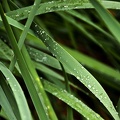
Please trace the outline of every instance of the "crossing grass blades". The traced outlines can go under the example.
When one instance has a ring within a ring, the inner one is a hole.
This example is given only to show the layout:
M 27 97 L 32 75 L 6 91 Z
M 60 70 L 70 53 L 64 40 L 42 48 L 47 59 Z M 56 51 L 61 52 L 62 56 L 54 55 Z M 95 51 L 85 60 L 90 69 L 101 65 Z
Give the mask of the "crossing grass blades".
M 120 2 L 116 1 L 96 0 L 52 0 L 40 0 L 30 1 L 26 0 L 22 1 L 17 1 L 5 0 L 0 2 L 0 16 L 1 14 L 0 23 L 0 119 L 5 120 L 79 120 L 77 119 L 84 120 L 120 120 L 120 101 L 119 97 L 120 89 L 120 48 L 120 36 L 119 32 L 120 30 L 119 19 L 120 15 L 119 11 L 120 7 Z

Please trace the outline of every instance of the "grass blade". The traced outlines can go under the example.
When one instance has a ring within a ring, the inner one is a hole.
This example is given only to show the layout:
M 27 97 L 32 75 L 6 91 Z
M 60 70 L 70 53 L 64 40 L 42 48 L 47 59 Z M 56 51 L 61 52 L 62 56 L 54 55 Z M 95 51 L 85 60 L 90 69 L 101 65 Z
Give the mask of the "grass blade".
M 17 119 L 14 114 L 10 104 L 1 86 L 0 87 L 0 103 L 5 112 L 7 116 L 10 120 L 17 120 Z
M 81 63 L 82 63 L 86 66 L 90 68 L 100 72 L 101 73 L 105 74 L 116 79 L 115 82 L 116 80 L 118 84 L 120 80 L 120 75 L 118 71 L 114 70 L 113 68 L 106 65 L 86 55 L 75 50 L 73 50 L 65 46 L 62 46 L 63 48 L 77 60 Z M 40 62 L 47 65 L 57 69 L 61 70 L 60 64 L 59 64 L 58 60 L 57 60 L 53 57 L 36 49 L 28 46 L 27 49 L 30 54 L 31 57 L 34 61 L 39 62 Z M 65 68 L 65 71 L 66 69 L 69 74 L 71 72 Z M 39 44 L 40 46 L 43 44 Z M 53 61 L 52 63 L 49 61 Z M 42 58 L 46 57 L 45 58 L 45 59 Z
M 54 56 L 66 67 L 70 70 L 71 74 L 72 74 L 81 82 L 95 95 L 106 108 L 116 120 L 120 120 L 119 119 L 118 115 L 111 101 L 106 93 L 102 87 L 98 82 L 84 67 L 77 61 L 66 51 L 56 42 L 46 33 L 43 29 L 36 25 L 33 25 L 33 28 L 37 31 L 36 33 L 38 37 L 39 35 L 39 37 L 44 43 L 46 45 L 53 55 Z
M 83 103 L 72 95 L 67 92 L 66 90 L 62 89 L 51 83 L 46 81 L 44 81 L 44 86 L 45 90 L 58 98 L 63 101 L 74 109 L 85 117 L 85 118 L 95 120 L 103 120 L 98 114 L 93 111 Z
M 2 9 L 1 3 L 0 5 L 0 10 L 1 16 L 3 20 L 4 25 L 8 33 L 8 35 L 11 41 L 12 47 L 15 53 L 17 60 L 18 63 L 23 77 L 26 85 L 30 94 L 36 109 L 37 109 L 38 115 L 40 119 L 44 119 L 46 120 L 50 118 L 48 117 L 53 117 L 54 120 L 57 120 L 56 116 L 53 111 L 52 113 L 51 110 L 53 110 L 50 104 L 45 92 L 38 76 L 35 75 L 37 75 L 36 73 L 33 77 L 33 73 L 31 74 L 32 73 L 28 71 L 30 66 L 28 68 L 28 65 L 24 59 L 24 57 L 21 53 L 17 45 L 17 42 L 15 38 L 11 28 L 10 25 L 9 25 L 7 20 Z M 42 110 L 42 114 L 41 112 L 40 110 Z M 43 101 L 44 99 L 44 103 Z M 47 110 L 46 108 L 47 106 Z M 48 116 L 49 115 L 51 116 Z
M 51 2 L 41 3 L 39 8 L 37 12 L 36 11 L 36 15 L 39 15 L 45 13 L 57 11 L 62 11 L 74 9 L 87 9 L 94 8 L 91 4 L 87 2 L 88 3 L 84 2 L 86 3 L 83 2 L 82 4 L 82 1 L 68 1 L 70 2 L 66 1 L 64 2 L 62 1 L 55 1 Z M 29 14 L 32 7 L 32 6 L 28 7 L 22 8 L 9 12 L 8 14 L 7 12 L 7 15 L 16 20 L 21 20 L 27 18 Z M 119 2 L 109 1 L 101 1 L 102 5 L 106 7 L 106 8 L 115 9 L 120 9 L 120 4 Z
M 107 10 L 105 10 L 105 8 L 100 4 L 98 4 L 100 3 L 96 1 L 98 0 L 90 0 L 90 1 L 93 5 L 97 11 L 98 13 L 105 23 L 107 27 L 118 41 L 119 43 L 120 41 L 120 36 L 119 32 L 120 30 L 120 26 L 118 22 L 109 14 Z
M 113 38 L 109 33 L 108 33 L 101 28 L 97 25 L 91 21 L 85 16 L 74 10 L 69 10 L 71 11 L 65 11 L 71 15 L 76 17 L 90 25 L 98 30 L 102 33 L 110 38 L 114 39 Z
M 111 82 L 117 90 L 120 90 L 119 86 L 120 84 L 120 76 L 119 72 L 108 66 L 96 60 L 81 53 L 64 46 L 63 46 L 66 51 L 70 54 L 77 60 L 81 63 L 90 68 L 97 71 L 102 74 L 105 75 L 109 76 L 113 78 L 111 81 L 109 78 L 109 83 Z M 61 68 L 58 60 L 57 60 L 53 57 L 34 48 L 27 46 L 27 49 L 31 58 L 32 58 L 32 60 L 36 61 L 35 65 L 37 69 L 41 71 L 42 70 L 47 71 L 46 69 L 44 70 L 43 66 L 42 66 L 37 63 L 42 63 L 44 64 L 60 70 L 61 70 Z M 5 57 L 6 55 L 6 60 L 11 60 L 12 55 L 13 57 L 13 53 L 12 51 L 6 44 L 1 41 L 0 42 L 0 50 Z M 37 43 L 39 47 L 44 45 L 39 42 L 36 43 L 35 41 L 36 40 L 38 39 L 34 39 L 35 47 Z M 66 72 L 70 74 L 70 71 L 66 68 L 65 67 Z M 30 46 L 32 41 L 28 41 L 30 43 L 28 43 Z M 16 65 L 17 69 L 18 71 L 19 69 Z M 63 78 L 59 77 L 57 78 L 61 78 L 61 79 Z M 36 38 L 35 35 L 34 38 Z M 55 76 L 55 75 L 56 74 L 52 75 Z M 54 62 L 51 62 L 52 61 Z
M 23 92 L 20 86 L 15 78 L 9 70 L 10 69 L 7 69 L 1 62 L 0 65 L 0 69 L 1 71 L 4 75 L 8 81 L 8 82 L 13 93 L 18 106 L 18 107 L 20 114 L 22 120 L 26 120 L 27 119 L 32 120 L 31 116 L 27 103 Z

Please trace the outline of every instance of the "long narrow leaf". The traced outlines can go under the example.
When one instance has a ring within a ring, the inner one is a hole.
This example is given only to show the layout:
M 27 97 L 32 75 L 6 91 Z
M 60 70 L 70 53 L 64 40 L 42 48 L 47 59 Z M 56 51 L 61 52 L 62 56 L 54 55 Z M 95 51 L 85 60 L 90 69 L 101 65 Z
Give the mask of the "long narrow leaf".
M 39 77 L 35 75 L 36 76 L 30 75 L 32 74 L 28 71 L 29 69 L 28 64 L 26 64 L 26 62 L 23 57 L 23 56 L 20 51 L 17 45 L 17 42 L 15 38 L 11 28 L 10 25 L 9 25 L 5 15 L 2 8 L 1 3 L 0 6 L 0 10 L 1 16 L 3 20 L 4 25 L 8 33 L 8 35 L 11 41 L 12 47 L 15 53 L 17 60 L 18 63 L 23 77 L 26 85 L 30 94 L 36 109 L 37 109 L 38 115 L 40 119 L 44 119 L 46 120 L 50 118 L 48 117 L 51 117 L 52 114 L 54 118 L 57 119 L 55 115 L 54 116 L 54 112 L 49 112 L 49 110 L 53 109 L 51 108 L 50 103 L 46 103 L 50 101 L 48 100 L 42 85 L 40 82 Z M 49 105 L 49 108 L 46 109 L 46 105 L 48 107 Z M 39 111 L 42 110 L 42 113 Z M 44 103 L 43 101 L 44 99 Z M 49 114 L 50 116 L 48 116 Z
M 57 11 L 63 11 L 73 9 L 87 9 L 94 8 L 91 4 L 87 2 L 87 3 L 81 0 L 80 1 L 78 0 L 74 1 L 68 1 L 70 2 L 66 1 L 65 2 L 61 1 L 56 1 L 45 3 L 41 3 L 39 8 L 37 12 L 36 11 L 36 15 L 39 15 L 45 13 Z M 19 20 L 21 20 L 27 18 L 30 12 L 32 6 L 28 7 L 27 7 L 15 10 L 8 13 L 6 14 L 9 16 L 14 19 Z M 107 8 L 114 9 L 120 9 L 120 4 L 119 2 L 109 1 L 101 1 L 101 2 L 103 5 L 104 6 Z
M 51 83 L 46 81 L 44 81 L 44 86 L 45 90 L 58 98 L 63 101 L 74 109 L 81 114 L 86 118 L 92 120 L 103 120 L 98 114 L 93 111 L 88 107 L 81 101 L 79 100 L 75 97 L 67 92 L 66 90 L 62 89 Z
M 9 84 L 11 89 L 12 89 L 13 93 L 19 109 L 21 117 L 22 120 L 26 120 L 27 119 L 32 120 L 31 115 L 29 110 L 28 105 L 25 98 L 24 94 L 19 84 L 15 78 L 9 70 L 10 69 L 7 69 L 1 62 L 0 65 L 0 70 L 4 75 L 8 81 Z
M 6 114 L 10 120 L 17 120 L 13 112 L 9 102 L 1 86 L 0 87 L 0 103 Z
M 120 33 L 119 35 L 120 30 L 120 26 L 118 22 L 106 11 L 108 10 L 104 10 L 106 9 L 100 4 L 99 3 L 97 0 L 90 0 L 90 1 L 93 5 L 97 11 L 100 16 L 103 20 L 108 28 L 114 36 L 118 41 L 120 44 Z
M 77 60 L 81 63 L 88 67 L 97 71 L 108 76 L 113 77 L 112 81 L 109 81 L 113 83 L 111 84 L 115 84 L 115 86 L 119 91 L 120 80 L 120 76 L 119 72 L 108 66 L 96 60 L 81 53 L 64 46 L 63 46 L 66 51 L 70 54 Z M 45 69 L 39 69 L 42 68 L 42 66 L 37 63 L 41 63 L 42 63 L 46 65 L 50 66 L 57 69 L 61 70 L 60 65 L 58 60 L 51 56 L 36 49 L 31 47 L 27 46 L 27 49 L 29 53 L 31 58 L 35 61 L 38 62 L 34 64 L 38 64 L 36 66 L 37 69 L 43 70 Z M 0 50 L 5 57 L 6 55 L 6 60 L 11 60 L 12 55 L 13 57 L 13 53 L 12 51 L 4 42 L 0 41 Z M 39 42 L 35 41 L 35 39 L 37 40 L 35 36 L 34 37 L 34 43 L 36 47 L 36 43 L 40 48 L 42 46 L 41 42 L 37 43 Z M 70 73 L 70 71 L 66 68 L 65 68 L 67 73 L 71 74 Z M 20 73 L 19 67 L 16 65 L 17 71 L 18 69 Z M 28 41 L 30 45 L 32 41 Z M 3 48 L 5 49 L 2 49 Z
M 116 120 L 120 120 L 119 119 L 118 115 L 111 101 L 106 93 L 102 87 L 98 82 L 84 67 L 77 61 L 66 51 L 56 42 L 46 33 L 43 29 L 36 25 L 33 25 L 34 28 L 37 32 L 36 33 L 39 37 L 44 43 L 55 57 L 66 67 L 70 70 L 71 74 L 72 74 L 81 82 L 95 95 L 106 108 Z

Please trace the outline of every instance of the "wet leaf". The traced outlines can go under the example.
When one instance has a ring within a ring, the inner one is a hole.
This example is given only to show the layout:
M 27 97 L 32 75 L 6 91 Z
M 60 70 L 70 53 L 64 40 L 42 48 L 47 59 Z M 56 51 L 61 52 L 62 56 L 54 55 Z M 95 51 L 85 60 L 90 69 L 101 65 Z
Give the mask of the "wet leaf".
M 71 94 L 69 94 L 66 90 L 62 89 L 51 83 L 50 82 L 44 81 L 44 86 L 45 90 L 55 96 L 59 99 L 61 100 L 70 106 L 85 117 L 86 118 L 89 120 L 89 119 L 94 120 L 103 120 L 103 118 L 102 118 L 96 113 L 81 101 Z
M 66 51 L 56 42 L 41 28 L 37 25 L 33 25 L 33 26 L 36 31 L 37 36 L 39 36 L 39 37 L 44 43 L 53 55 L 54 56 L 66 67 L 70 70 L 71 74 L 73 75 L 82 83 L 95 95 L 106 108 L 111 114 L 111 115 L 116 116 L 117 119 L 116 120 L 119 118 L 118 115 L 118 114 L 115 109 L 110 99 L 103 88 L 102 87 L 99 83 L 85 68 L 76 60 Z

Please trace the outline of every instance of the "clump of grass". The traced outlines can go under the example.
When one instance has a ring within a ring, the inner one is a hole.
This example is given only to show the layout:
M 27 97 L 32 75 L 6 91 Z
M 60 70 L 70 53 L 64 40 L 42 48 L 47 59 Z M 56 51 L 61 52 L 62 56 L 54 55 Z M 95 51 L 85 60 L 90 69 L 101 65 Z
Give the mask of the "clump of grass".
M 119 43 L 120 39 L 119 35 L 120 27 L 117 18 L 119 18 L 119 11 L 113 9 L 119 9 L 120 2 L 112 1 L 82 0 L 80 1 L 76 0 L 44 1 L 35 0 L 34 3 L 26 0 L 24 4 L 20 1 L 9 1 L 5 0 L 0 3 L 0 11 L 1 17 L 0 21 L 1 25 L 0 32 L 0 84 L 0 101 L 1 111 L 0 113 L 1 119 L 20 120 L 32 119 L 49 120 L 71 120 L 78 119 L 85 120 L 83 119 L 96 120 L 111 119 L 119 120 L 119 93 L 120 89 L 119 87 L 120 83 L 119 64 L 120 59 L 119 54 Z

